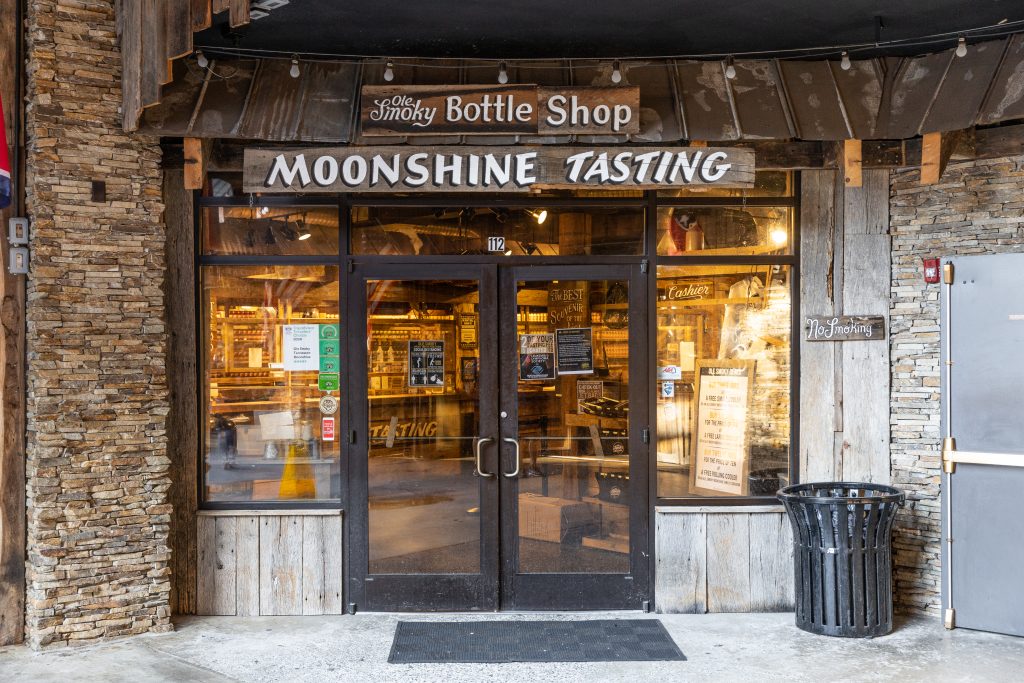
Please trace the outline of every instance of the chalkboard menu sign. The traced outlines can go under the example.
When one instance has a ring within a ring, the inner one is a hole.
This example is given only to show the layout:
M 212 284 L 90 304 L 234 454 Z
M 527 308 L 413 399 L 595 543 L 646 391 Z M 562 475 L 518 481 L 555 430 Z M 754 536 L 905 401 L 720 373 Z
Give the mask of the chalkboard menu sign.
M 754 360 L 702 360 L 697 362 L 695 391 L 696 399 L 695 426 L 693 433 L 693 458 L 690 471 L 690 489 L 695 493 L 710 495 L 747 495 L 750 465 L 747 432 L 753 378 Z

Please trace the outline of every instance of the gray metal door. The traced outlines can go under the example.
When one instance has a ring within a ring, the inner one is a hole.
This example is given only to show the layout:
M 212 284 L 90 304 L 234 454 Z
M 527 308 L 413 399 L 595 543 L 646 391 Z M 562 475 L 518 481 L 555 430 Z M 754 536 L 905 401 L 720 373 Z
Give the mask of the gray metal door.
M 942 310 L 944 467 L 943 524 L 943 600 L 947 628 L 960 627 L 1024 636 L 1024 401 L 1024 253 L 944 258 Z

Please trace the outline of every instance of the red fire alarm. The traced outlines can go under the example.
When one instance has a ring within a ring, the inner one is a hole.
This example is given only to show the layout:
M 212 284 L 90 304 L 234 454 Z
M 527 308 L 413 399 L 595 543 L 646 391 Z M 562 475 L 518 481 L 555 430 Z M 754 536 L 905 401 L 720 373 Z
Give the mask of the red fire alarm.
M 940 258 L 923 258 L 924 278 L 926 283 L 934 284 L 940 281 Z

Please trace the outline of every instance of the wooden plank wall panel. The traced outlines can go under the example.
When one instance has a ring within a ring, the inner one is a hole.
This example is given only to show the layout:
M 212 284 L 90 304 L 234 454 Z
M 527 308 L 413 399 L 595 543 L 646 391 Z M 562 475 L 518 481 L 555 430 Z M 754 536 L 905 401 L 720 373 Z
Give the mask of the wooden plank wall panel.
M 260 519 L 254 516 L 235 517 L 236 525 L 236 615 L 241 616 L 255 616 L 260 614 L 260 586 L 259 582 L 260 572 L 259 551 Z
M 842 480 L 885 483 L 889 482 L 889 402 L 890 380 L 889 345 L 885 340 L 841 344 L 844 412 L 842 442 Z M 846 315 L 885 315 L 888 330 L 890 282 L 890 239 L 888 233 L 888 208 L 889 174 L 884 170 L 869 170 L 864 173 L 864 187 L 845 189 L 843 308 Z
M 801 313 L 805 315 L 828 315 L 836 312 L 833 287 L 835 274 L 832 267 L 835 253 L 834 238 L 836 226 L 835 189 L 838 175 L 834 170 L 802 172 L 801 177 L 802 193 L 800 231 L 801 269 L 800 287 Z M 831 344 L 805 342 L 801 334 L 800 349 L 800 481 L 834 479 L 834 434 L 836 430 L 836 374 L 835 353 Z
M 319 517 L 309 517 L 301 519 L 302 527 L 302 559 L 301 563 L 302 571 L 301 581 L 302 601 L 302 615 L 324 615 L 325 589 L 325 568 L 326 558 L 324 552 L 324 528 L 323 519 Z
M 774 612 L 791 610 L 794 603 L 794 574 L 791 530 L 785 513 L 775 514 L 758 514 L 749 516 L 750 555 L 749 560 L 750 590 L 750 610 L 757 612 Z
M 702 514 L 656 514 L 656 549 L 655 590 L 658 611 L 668 613 L 694 613 L 701 614 L 707 612 L 707 577 L 706 526 L 707 516 Z
M 343 563 L 343 525 L 341 516 L 322 517 L 324 537 L 323 547 L 324 551 L 324 581 L 325 585 L 323 610 L 323 614 L 344 614 L 343 591 L 344 582 Z
M 707 519 L 707 602 L 709 612 L 744 612 L 750 610 L 750 585 L 749 562 L 750 553 L 749 514 L 708 514 Z
M 656 610 L 661 613 L 751 612 L 792 611 L 794 604 L 792 537 L 784 511 L 780 508 L 744 512 L 735 509 L 673 508 L 668 512 L 656 512 Z
M 216 600 L 214 575 L 216 559 L 216 517 L 200 517 L 197 521 L 196 529 L 197 543 L 197 566 L 196 570 L 197 584 L 197 594 L 196 614 L 203 615 L 214 615 L 214 604 Z
M 302 551 L 303 537 L 301 516 L 263 517 L 260 532 L 260 608 L 262 615 L 302 615 Z
M 171 536 L 173 574 L 171 604 L 175 614 L 196 614 L 196 538 L 193 531 L 196 527 L 197 495 L 197 462 L 198 444 L 196 367 L 194 249 L 194 223 L 192 193 L 184 189 L 183 169 L 164 169 L 163 195 L 165 204 L 166 256 L 165 302 L 167 314 L 168 345 L 166 362 L 169 381 L 170 409 L 167 418 L 168 456 L 171 461 L 172 485 L 169 495 L 173 506 Z
M 236 615 L 236 518 L 232 517 L 217 517 L 215 521 L 215 556 L 213 580 L 214 587 L 213 608 L 213 614 L 220 615 Z

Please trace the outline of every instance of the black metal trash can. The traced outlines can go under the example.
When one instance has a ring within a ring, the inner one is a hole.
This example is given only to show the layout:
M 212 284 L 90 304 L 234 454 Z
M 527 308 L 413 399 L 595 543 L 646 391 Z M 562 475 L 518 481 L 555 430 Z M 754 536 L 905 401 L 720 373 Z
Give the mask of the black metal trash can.
M 876 484 L 849 482 L 802 483 L 784 488 L 777 495 L 785 506 L 793 529 L 794 545 L 796 625 L 803 630 L 818 634 L 847 637 L 875 637 L 890 633 L 892 629 L 891 531 L 896 511 L 905 502 L 905 495 L 894 487 Z

